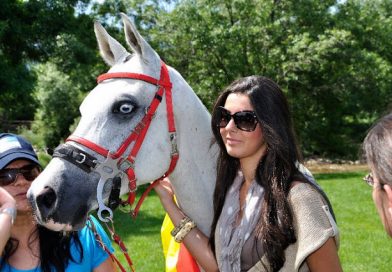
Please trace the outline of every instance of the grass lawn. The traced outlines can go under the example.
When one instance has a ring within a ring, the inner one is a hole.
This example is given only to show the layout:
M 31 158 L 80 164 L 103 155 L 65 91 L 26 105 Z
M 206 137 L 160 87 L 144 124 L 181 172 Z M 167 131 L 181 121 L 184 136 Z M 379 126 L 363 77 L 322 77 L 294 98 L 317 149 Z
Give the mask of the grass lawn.
M 356 172 L 354 173 L 339 173 L 319 174 L 315 175 L 317 180 L 324 189 L 331 200 L 337 218 L 337 222 L 340 229 L 341 241 L 339 253 L 344 271 L 375 271 L 379 272 L 384 271 L 391 271 L 392 263 L 392 242 L 385 233 L 382 225 L 371 197 L 371 193 L 372 189 L 363 182 L 362 178 L 366 172 Z
M 127 214 L 117 209 L 114 215 L 115 229 L 125 244 L 128 250 L 128 253 L 132 260 L 136 271 L 141 272 L 164 271 L 165 267 L 165 263 L 162 248 L 160 232 L 161 226 L 165 213 L 155 192 L 151 191 L 149 195 L 143 203 L 136 219 L 134 219 Z M 123 266 L 127 268 L 127 263 L 123 254 L 118 247 L 115 247 L 115 251 L 116 255 L 120 260 Z M 136 202 L 139 198 L 140 194 L 136 200 Z
M 344 271 L 366 272 L 371 271 L 391 271 L 392 263 L 392 243 L 385 233 L 382 226 L 371 197 L 371 188 L 365 185 L 361 180 L 365 172 L 315 174 L 317 180 L 324 189 L 329 197 L 334 208 L 340 230 L 340 246 L 339 253 Z M 136 220 L 132 219 L 126 214 L 116 210 L 114 218 L 116 230 L 127 246 L 130 255 L 137 271 L 164 271 L 164 258 L 162 252 L 160 236 L 160 229 L 164 216 L 164 212 L 155 193 L 151 192 L 150 196 L 146 199 Z M 122 264 L 126 264 L 121 252 L 116 248 L 116 255 L 120 257 Z

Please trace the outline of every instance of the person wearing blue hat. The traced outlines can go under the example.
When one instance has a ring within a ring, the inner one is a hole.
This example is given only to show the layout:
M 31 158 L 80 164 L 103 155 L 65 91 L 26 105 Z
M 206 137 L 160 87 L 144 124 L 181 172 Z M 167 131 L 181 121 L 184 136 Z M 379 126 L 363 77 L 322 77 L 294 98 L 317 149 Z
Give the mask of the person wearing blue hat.
M 21 136 L 9 133 L 0 133 L 0 140 L 0 257 L 0 271 L 39 271 L 47 272 L 54 271 L 92 271 L 96 272 L 115 271 L 113 262 L 108 254 L 95 239 L 95 234 L 87 224 L 82 230 L 68 233 L 56 232 L 39 225 L 35 222 L 31 207 L 26 195 L 31 183 L 39 174 L 42 169 L 36 153 L 30 143 Z M 91 217 L 97 231 L 108 249 L 113 252 L 110 240 L 95 218 Z
M 0 169 L 3 169 L 7 165 L 13 161 L 17 159 L 25 159 L 30 161 L 37 165 L 41 165 L 31 144 L 22 137 L 18 135 L 7 133 L 0 133 Z

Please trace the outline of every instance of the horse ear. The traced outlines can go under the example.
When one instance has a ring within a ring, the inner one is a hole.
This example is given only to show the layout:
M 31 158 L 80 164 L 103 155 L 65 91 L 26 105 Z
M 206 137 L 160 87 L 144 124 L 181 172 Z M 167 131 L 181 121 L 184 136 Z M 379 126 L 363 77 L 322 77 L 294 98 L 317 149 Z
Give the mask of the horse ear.
M 123 61 L 129 54 L 125 48 L 116 40 L 108 34 L 104 27 L 98 22 L 94 22 L 94 29 L 98 43 L 101 55 L 107 64 L 108 63 L 111 67 L 118 62 Z
M 141 55 L 144 59 L 148 59 L 148 56 L 152 54 L 154 55 L 155 52 L 139 33 L 138 31 L 126 14 L 122 13 L 121 12 L 121 16 L 123 20 L 124 25 L 124 29 L 126 40 L 129 45 L 137 54 Z

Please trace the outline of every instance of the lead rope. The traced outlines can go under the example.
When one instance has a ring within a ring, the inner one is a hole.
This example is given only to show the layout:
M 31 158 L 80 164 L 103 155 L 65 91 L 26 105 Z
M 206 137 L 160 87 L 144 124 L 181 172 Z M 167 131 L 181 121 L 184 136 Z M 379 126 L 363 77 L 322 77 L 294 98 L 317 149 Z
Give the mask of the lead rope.
M 109 221 L 111 222 L 111 226 L 106 222 L 104 222 L 108 230 L 113 241 L 119 246 L 125 257 L 127 261 L 128 265 L 132 272 L 135 272 L 135 270 L 127 249 L 120 237 L 120 236 L 115 233 L 113 221 L 110 219 Z M 94 235 L 95 239 L 105 252 L 107 252 L 111 259 L 115 262 L 122 272 L 126 272 L 127 271 L 124 267 L 116 257 L 109 249 L 105 244 L 96 229 L 94 222 L 89 218 L 88 220 L 90 223 L 89 227 L 92 231 Z

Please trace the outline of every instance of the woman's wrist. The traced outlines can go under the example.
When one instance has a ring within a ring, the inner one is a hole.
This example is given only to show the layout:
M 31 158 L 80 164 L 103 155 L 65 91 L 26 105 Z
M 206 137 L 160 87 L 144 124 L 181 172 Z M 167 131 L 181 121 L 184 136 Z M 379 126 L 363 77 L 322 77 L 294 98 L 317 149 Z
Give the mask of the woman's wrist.
M 162 198 L 160 199 L 162 204 L 166 211 L 169 209 L 173 209 L 174 207 L 178 207 L 173 197 L 165 197 L 167 198 Z

